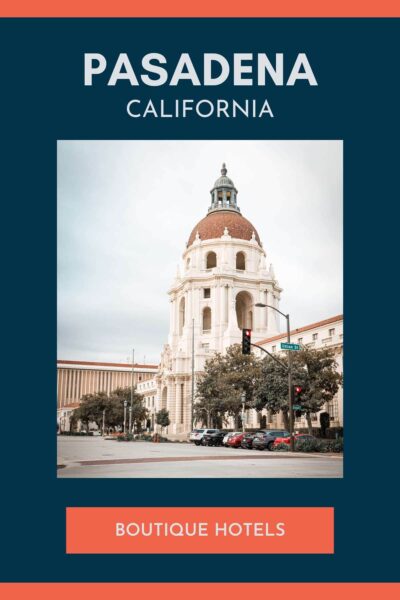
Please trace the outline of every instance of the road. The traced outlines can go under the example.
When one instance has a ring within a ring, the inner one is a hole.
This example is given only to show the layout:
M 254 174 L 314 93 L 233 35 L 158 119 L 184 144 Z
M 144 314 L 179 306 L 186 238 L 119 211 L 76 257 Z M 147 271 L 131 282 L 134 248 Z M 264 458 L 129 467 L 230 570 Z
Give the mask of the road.
M 341 455 L 285 453 L 225 448 L 221 447 L 197 447 L 191 444 L 183 443 L 120 442 L 112 440 L 105 440 L 101 437 L 68 437 L 58 436 L 57 476 L 61 478 L 339 478 L 343 477 L 343 460 Z

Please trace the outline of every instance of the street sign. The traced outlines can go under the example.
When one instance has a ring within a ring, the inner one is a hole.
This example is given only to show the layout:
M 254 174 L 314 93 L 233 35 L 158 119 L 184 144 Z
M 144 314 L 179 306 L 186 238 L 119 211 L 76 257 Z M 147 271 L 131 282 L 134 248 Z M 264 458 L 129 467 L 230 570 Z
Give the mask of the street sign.
M 291 343 L 281 343 L 280 345 L 282 350 L 300 351 L 300 346 L 299 344 Z
M 302 406 L 300 405 L 293 405 L 293 407 L 292 407 L 294 411 L 301 410 L 302 408 Z

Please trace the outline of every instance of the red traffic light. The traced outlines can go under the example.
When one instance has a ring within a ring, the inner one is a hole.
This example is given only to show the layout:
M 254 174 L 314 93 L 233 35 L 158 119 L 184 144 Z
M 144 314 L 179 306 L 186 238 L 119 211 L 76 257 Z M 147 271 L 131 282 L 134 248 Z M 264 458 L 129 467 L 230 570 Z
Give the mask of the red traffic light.
M 249 329 L 243 329 L 242 332 L 242 354 L 247 355 L 251 354 L 251 330 Z
M 300 394 L 302 391 L 302 387 L 300 386 L 296 386 L 295 385 L 294 390 L 296 394 Z

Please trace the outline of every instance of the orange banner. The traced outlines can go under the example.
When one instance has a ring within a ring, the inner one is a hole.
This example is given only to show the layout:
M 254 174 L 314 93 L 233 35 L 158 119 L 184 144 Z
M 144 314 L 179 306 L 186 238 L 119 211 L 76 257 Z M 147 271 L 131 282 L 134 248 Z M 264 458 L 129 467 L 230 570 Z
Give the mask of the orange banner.
M 286 508 L 244 507 L 209 507 L 106 508 L 68 507 L 66 514 L 66 551 L 70 554 L 265 554 L 273 553 L 328 554 L 334 553 L 334 509 L 329 507 Z
M 233 2 L 230 0 L 191 2 L 184 0 L 155 1 L 150 3 L 136 2 L 129 0 L 116 0 L 109 2 L 98 0 L 60 0 L 54 3 L 47 0 L 21 0 L 14 2 L 3 2 L 0 11 L 0 16 L 9 17 L 396 17 L 400 16 L 400 3 L 396 0 L 381 0 L 381 2 L 367 2 L 359 0 L 327 0 L 323 2 L 315 0 L 287 0 L 283 2 L 265 2 L 265 0 L 256 0 L 246 3 Z
M 380 597 L 389 600 L 397 600 L 400 596 L 400 584 L 396 583 L 8 583 L 0 585 L 0 597 L 10 600 L 58 600 L 110 600 L 110 598 L 146 598 L 146 600 L 203 600 L 207 598 L 240 598 L 242 594 L 258 595 L 262 598 L 295 598 L 295 600 L 353 600 L 357 599 L 368 600 L 375 600 Z

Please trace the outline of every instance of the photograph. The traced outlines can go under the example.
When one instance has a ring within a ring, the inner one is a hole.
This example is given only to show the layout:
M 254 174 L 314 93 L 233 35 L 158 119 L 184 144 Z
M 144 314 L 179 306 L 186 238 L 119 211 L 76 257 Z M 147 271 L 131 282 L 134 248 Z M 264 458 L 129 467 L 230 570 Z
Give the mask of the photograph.
M 343 478 L 343 140 L 59 140 L 57 144 L 57 477 L 66 478 Z

